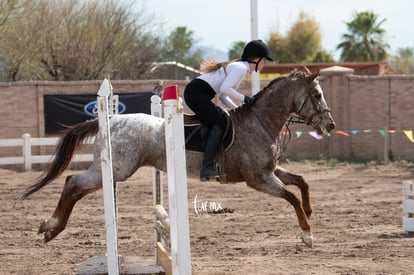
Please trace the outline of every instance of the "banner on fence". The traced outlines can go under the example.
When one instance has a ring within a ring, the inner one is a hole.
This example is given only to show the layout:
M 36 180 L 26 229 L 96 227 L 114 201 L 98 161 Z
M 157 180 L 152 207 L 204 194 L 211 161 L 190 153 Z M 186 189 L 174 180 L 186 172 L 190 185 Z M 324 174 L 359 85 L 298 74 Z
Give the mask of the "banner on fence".
M 72 125 L 83 122 L 92 118 L 97 117 L 96 99 L 96 95 L 44 95 L 45 130 L 46 134 L 54 134 L 59 132 L 64 129 L 64 125 Z M 150 114 L 150 99 L 153 94 L 152 92 L 141 92 L 143 93 L 119 94 L 119 108 L 118 112 L 122 114 L 135 113 L 145 113 Z

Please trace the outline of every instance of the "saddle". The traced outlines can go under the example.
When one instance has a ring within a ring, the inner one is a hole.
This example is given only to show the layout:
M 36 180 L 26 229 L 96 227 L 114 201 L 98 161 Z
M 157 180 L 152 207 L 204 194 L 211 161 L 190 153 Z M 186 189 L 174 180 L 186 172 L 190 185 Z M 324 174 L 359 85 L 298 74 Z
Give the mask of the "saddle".
M 201 152 L 205 152 L 205 143 L 207 139 L 210 130 L 208 126 L 204 124 L 198 119 L 197 115 L 185 114 L 184 115 L 185 144 L 186 150 Z M 227 150 L 232 144 L 234 140 L 234 131 L 231 119 L 227 111 L 220 107 L 216 106 L 216 107 L 225 119 L 226 125 L 220 147 L 224 150 Z
M 186 150 L 192 151 L 203 152 L 205 151 L 205 143 L 207 139 L 210 130 L 208 126 L 201 123 L 201 122 L 196 115 L 184 114 L 185 145 Z M 225 172 L 225 151 L 230 148 L 234 141 L 234 130 L 231 119 L 228 113 L 222 108 L 216 106 L 225 119 L 226 125 L 222 140 L 217 151 L 215 155 L 215 165 L 217 170 Z M 221 184 L 227 183 L 226 178 L 224 177 L 219 179 Z

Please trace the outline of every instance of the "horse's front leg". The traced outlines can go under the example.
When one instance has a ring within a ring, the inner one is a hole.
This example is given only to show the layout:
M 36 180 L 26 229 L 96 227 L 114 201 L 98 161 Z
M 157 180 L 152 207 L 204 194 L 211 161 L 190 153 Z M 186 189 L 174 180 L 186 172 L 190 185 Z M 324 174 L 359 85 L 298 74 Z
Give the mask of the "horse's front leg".
M 294 207 L 298 220 L 299 225 L 303 231 L 303 235 L 302 239 L 305 244 L 309 247 L 313 247 L 313 238 L 311 230 L 311 226 L 308 218 L 302 206 L 302 203 L 296 195 L 290 191 L 286 189 L 286 187 L 282 181 L 272 173 L 268 173 L 270 174 L 260 176 L 261 178 L 257 177 L 247 181 L 247 185 L 255 189 L 266 193 L 276 197 L 280 197 L 286 200 Z
M 58 234 L 64 230 L 74 206 L 76 202 L 86 195 L 95 191 L 102 187 L 100 173 L 92 172 L 88 170 L 80 174 L 69 176 L 66 179 L 62 193 L 57 206 L 51 218 L 42 222 L 37 233 L 44 233 L 44 240 L 46 243 L 55 238 Z
M 293 174 L 284 169 L 280 167 L 278 167 L 275 172 L 276 177 L 277 177 L 286 185 L 294 185 L 298 187 L 301 193 L 302 201 L 302 206 L 308 218 L 310 217 L 313 211 L 312 205 L 310 201 L 309 188 L 309 186 L 302 176 Z

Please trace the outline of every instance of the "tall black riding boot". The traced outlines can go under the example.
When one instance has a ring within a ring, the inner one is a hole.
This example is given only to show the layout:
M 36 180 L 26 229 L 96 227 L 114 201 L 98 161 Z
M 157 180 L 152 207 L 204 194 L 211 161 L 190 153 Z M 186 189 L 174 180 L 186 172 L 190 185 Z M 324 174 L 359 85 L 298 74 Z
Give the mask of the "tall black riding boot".
M 206 143 L 203 163 L 200 172 L 200 181 L 208 181 L 210 177 L 218 178 L 226 175 L 225 174 L 214 169 L 213 164 L 215 154 L 219 144 L 221 140 L 223 131 L 218 125 L 214 125 L 210 131 Z

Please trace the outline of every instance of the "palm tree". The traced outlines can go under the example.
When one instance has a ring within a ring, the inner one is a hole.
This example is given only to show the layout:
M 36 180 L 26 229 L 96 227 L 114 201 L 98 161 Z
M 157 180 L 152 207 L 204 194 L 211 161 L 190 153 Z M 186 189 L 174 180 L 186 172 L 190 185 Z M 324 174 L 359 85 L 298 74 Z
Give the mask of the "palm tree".
M 343 41 L 336 48 L 342 50 L 341 57 L 340 57 L 342 61 L 383 61 L 387 56 L 387 50 L 389 46 L 384 40 L 385 30 L 380 26 L 387 20 L 385 19 L 379 20 L 377 15 L 369 10 L 364 12 L 355 12 L 352 21 L 346 23 L 349 32 L 342 35 Z

